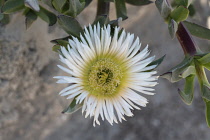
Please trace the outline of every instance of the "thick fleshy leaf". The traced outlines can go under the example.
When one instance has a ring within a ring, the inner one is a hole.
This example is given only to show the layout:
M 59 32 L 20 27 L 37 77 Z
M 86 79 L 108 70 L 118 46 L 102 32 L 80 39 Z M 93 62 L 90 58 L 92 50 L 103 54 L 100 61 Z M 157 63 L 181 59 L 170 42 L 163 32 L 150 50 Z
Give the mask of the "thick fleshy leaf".
M 52 0 L 52 4 L 56 10 L 60 12 L 61 13 L 62 13 L 62 9 L 67 1 L 68 0 Z
M 203 64 L 203 65 L 206 69 L 210 71 L 210 63 L 206 63 L 208 64 Z
M 99 15 L 101 16 L 97 16 L 97 18 L 95 20 L 93 24 L 97 24 L 98 23 L 102 26 L 108 24 L 109 20 L 109 19 L 107 15 Z
M 181 91 L 179 88 L 178 91 L 182 99 L 186 104 L 190 105 L 192 103 L 194 92 L 194 83 L 195 75 L 191 75 L 185 78 L 185 84 L 184 91 Z
M 189 12 L 189 16 L 192 17 L 196 14 L 196 10 L 194 6 L 195 5 L 190 4 L 188 8 Z
M 2 12 L 5 14 L 9 14 L 23 9 L 25 7 L 24 4 L 24 0 L 7 0 L 4 4 L 2 8 Z
M 171 7 L 167 1 L 168 0 L 156 0 L 155 2 L 156 6 L 158 9 L 162 17 L 165 19 L 170 15 L 171 11 Z
M 26 16 L 25 22 L 26 26 L 26 30 L 27 29 L 31 26 L 34 21 L 36 21 L 37 17 L 36 13 L 31 10 L 30 10 L 26 13 L 25 17 Z
M 172 39 L 174 38 L 178 28 L 178 25 L 176 21 L 172 19 L 171 20 L 168 25 L 169 32 Z
M 72 37 L 70 36 L 68 36 L 64 38 L 55 39 L 51 41 L 51 43 L 58 44 L 65 47 L 69 44 L 68 39 L 72 39 Z
M 210 126 L 210 101 L 204 99 L 206 107 L 206 121 L 209 128 Z
M 201 91 L 202 97 L 210 101 L 210 85 L 208 84 L 209 85 L 205 84 L 202 84 L 201 87 Z
M 191 4 L 192 0 L 175 0 L 173 2 L 178 6 L 182 6 L 180 5 L 187 7 Z
M 40 9 L 39 4 L 37 0 L 25 0 L 25 4 L 28 8 L 29 7 L 34 10 L 38 12 L 39 12 Z
M 196 72 L 200 86 L 201 92 L 202 97 L 208 100 L 210 100 L 210 85 L 206 76 L 205 69 L 204 71 L 204 66 L 202 66 L 202 65 L 198 60 L 194 60 L 196 71 Z
M 116 10 L 117 18 L 121 18 L 120 17 L 124 20 L 127 19 L 127 12 L 125 2 L 125 0 L 115 0 L 115 4 Z
M 59 17 L 58 15 L 58 21 L 62 28 L 69 34 L 74 36 L 79 37 L 80 34 L 83 30 L 79 23 L 76 19 L 69 16 L 64 15 L 60 15 Z
M 136 6 L 147 5 L 152 3 L 152 1 L 148 0 L 126 0 L 126 3 L 128 3 Z
M 205 64 L 210 63 L 210 53 L 207 54 L 201 58 L 197 60 L 202 64 Z
M 52 51 L 56 52 L 60 52 L 61 46 L 62 45 L 57 44 L 52 47 Z
M 72 37 L 70 36 L 66 36 L 68 37 L 62 38 L 51 40 L 52 41 L 50 42 L 55 44 L 52 48 L 53 51 L 61 53 L 60 52 L 61 45 L 62 46 L 67 48 L 68 43 L 69 45 L 68 39 L 72 39 Z
M 180 6 L 178 7 L 171 12 L 170 17 L 176 21 L 177 22 L 183 21 L 186 20 L 189 14 L 189 10 L 183 6 Z
M 183 78 L 185 78 L 193 74 L 194 76 L 196 73 L 195 66 L 193 65 L 189 66 L 183 71 L 184 72 L 179 75 Z
M 168 79 L 169 81 L 173 83 L 178 81 L 182 79 L 182 76 L 181 76 L 186 69 L 187 71 L 187 69 L 191 64 L 193 58 L 191 57 L 185 57 L 185 59 L 179 64 L 167 72 L 161 75 L 161 77 Z
M 164 59 L 166 55 L 165 55 L 160 58 L 154 61 L 147 65 L 148 66 L 156 65 L 156 67 L 154 69 L 158 67 L 162 62 Z M 153 70 L 153 69 L 152 68 L 152 70 Z
M 50 26 L 54 25 L 56 23 L 57 19 L 56 15 L 51 12 L 40 6 L 40 11 L 35 13 L 43 20 L 46 21 L 49 25 Z
M 73 100 L 67 108 L 62 111 L 62 113 L 70 113 L 71 114 L 75 112 L 81 108 L 83 104 L 84 103 L 79 104 L 76 104 L 76 99 L 74 98 Z
M 210 40 L 210 29 L 204 27 L 197 24 L 186 21 L 183 22 L 184 24 L 187 28 L 191 34 L 195 36 L 203 39 L 207 39 Z
M 67 13 L 69 13 L 67 14 L 73 17 L 76 17 L 79 13 L 80 15 L 80 13 L 85 7 L 85 1 L 83 0 L 69 0 L 69 9 Z

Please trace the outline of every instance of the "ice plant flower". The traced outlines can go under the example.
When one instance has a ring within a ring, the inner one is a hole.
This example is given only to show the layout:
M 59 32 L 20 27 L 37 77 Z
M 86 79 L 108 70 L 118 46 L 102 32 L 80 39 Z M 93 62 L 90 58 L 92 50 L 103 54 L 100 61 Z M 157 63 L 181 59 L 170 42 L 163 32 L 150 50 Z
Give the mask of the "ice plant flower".
M 96 123 L 100 125 L 99 115 L 103 121 L 105 118 L 111 124 L 121 122 L 125 120 L 124 116 L 133 116 L 132 109 L 140 109 L 140 106 L 145 107 L 148 102 L 146 98 L 140 94 L 154 95 L 152 87 L 156 85 L 157 76 L 153 76 L 157 72 L 152 70 L 157 66 L 155 65 L 149 65 L 154 59 L 154 57 L 148 57 L 150 53 L 147 45 L 141 52 L 140 50 L 141 44 L 138 37 L 134 40 L 134 35 L 124 31 L 120 34 L 120 28 L 116 26 L 112 35 L 111 34 L 111 29 L 110 24 L 101 28 L 99 24 L 96 26 L 89 25 L 89 27 L 84 29 L 84 35 L 80 35 L 80 41 L 76 38 L 70 39 L 68 47 L 61 47 L 61 53 L 60 58 L 61 62 L 65 64 L 67 68 L 60 65 L 58 67 L 69 74 L 68 76 L 59 76 L 53 77 L 58 79 L 57 83 L 67 83 L 71 84 L 59 93 L 62 96 L 67 96 L 67 99 L 76 98 L 76 104 L 82 104 L 82 113 L 85 113 L 85 117 L 94 117 L 93 126 Z

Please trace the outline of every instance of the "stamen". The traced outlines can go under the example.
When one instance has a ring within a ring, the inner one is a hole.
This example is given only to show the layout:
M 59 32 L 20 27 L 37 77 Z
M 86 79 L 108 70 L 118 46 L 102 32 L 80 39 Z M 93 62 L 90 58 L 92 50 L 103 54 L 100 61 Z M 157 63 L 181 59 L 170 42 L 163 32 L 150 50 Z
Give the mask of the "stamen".
M 119 92 L 116 91 L 119 91 L 120 87 L 123 77 L 124 73 L 120 64 L 117 64 L 114 60 L 106 58 L 103 58 L 98 60 L 93 63 L 92 64 L 90 67 L 88 76 L 86 78 L 88 84 L 84 87 L 86 87 L 86 90 L 88 90 L 90 94 L 98 96 L 112 96 Z

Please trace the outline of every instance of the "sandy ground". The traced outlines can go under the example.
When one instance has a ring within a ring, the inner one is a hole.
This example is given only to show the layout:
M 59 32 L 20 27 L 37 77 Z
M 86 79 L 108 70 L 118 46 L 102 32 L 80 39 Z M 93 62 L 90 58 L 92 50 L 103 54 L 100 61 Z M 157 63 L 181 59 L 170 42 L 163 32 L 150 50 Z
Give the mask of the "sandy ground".
M 61 114 L 62 109 L 68 105 L 70 101 L 59 96 L 58 93 L 65 85 L 61 85 L 55 84 L 56 80 L 51 77 L 64 74 L 55 66 L 60 63 L 57 54 L 51 51 L 52 44 L 49 41 L 56 38 L 64 37 L 66 34 L 57 26 L 48 28 L 47 24 L 40 20 L 36 21 L 26 32 L 24 24 L 24 19 L 21 14 L 15 14 L 10 23 L 4 27 L 0 27 L 0 140 L 140 140 L 199 140 L 209 140 L 210 134 L 205 121 L 204 110 L 204 104 L 199 94 L 199 87 L 196 83 L 195 90 L 195 97 L 192 105 L 188 106 L 183 103 L 180 98 L 177 91 L 178 87 L 183 87 L 183 81 L 173 84 L 164 79 L 159 78 L 159 85 L 156 86 L 156 95 L 146 97 L 150 100 L 148 106 L 140 111 L 134 111 L 134 117 L 128 119 L 122 123 L 111 125 L 106 122 L 102 122 L 101 126 L 92 127 L 92 119 L 86 119 L 81 114 L 81 110 L 72 115 L 65 115 Z M 176 65 L 184 58 L 183 53 L 176 39 L 172 41 L 167 30 L 167 26 L 163 21 L 153 3 L 149 6 L 141 7 L 128 6 L 128 11 L 129 19 L 121 25 L 129 32 L 133 33 L 141 39 L 143 46 L 149 44 L 152 54 L 160 57 L 166 54 L 165 60 L 158 69 L 159 74 L 166 72 L 166 70 Z M 210 11 L 204 0 L 201 3 L 197 2 L 197 7 L 199 11 L 193 20 L 200 24 L 205 25 Z M 93 3 L 80 15 L 78 19 L 83 25 L 87 25 L 88 23 L 93 21 L 93 17 L 95 3 Z M 202 50 L 210 51 L 209 47 L 210 43 L 204 40 L 199 40 L 195 38 L 197 43 Z M 115 12 L 112 4 L 111 13 Z M 116 17 L 112 15 L 113 20 Z

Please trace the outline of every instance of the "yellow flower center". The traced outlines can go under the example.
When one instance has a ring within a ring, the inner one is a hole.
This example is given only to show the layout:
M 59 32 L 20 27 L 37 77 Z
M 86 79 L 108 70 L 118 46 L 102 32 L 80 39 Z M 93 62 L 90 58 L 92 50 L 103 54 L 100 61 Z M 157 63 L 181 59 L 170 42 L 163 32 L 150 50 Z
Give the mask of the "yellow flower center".
M 89 93 L 98 97 L 108 97 L 116 95 L 119 93 L 125 83 L 126 82 L 124 82 L 127 76 L 126 71 L 125 65 L 114 57 L 101 57 L 91 61 L 85 68 L 84 70 L 84 74 L 85 76 L 81 79 L 83 79 L 84 87 Z

